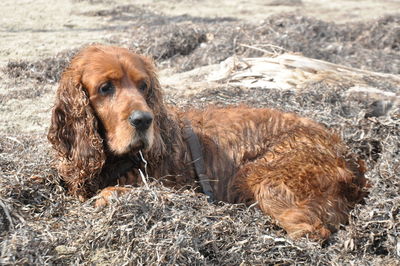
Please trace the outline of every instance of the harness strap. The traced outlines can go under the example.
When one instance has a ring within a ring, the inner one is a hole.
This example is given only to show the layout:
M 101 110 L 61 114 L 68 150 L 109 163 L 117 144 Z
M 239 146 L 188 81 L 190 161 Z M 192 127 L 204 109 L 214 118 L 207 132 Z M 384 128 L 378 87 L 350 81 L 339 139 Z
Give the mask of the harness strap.
M 208 195 L 208 202 L 214 202 L 215 199 L 212 187 L 210 183 L 210 179 L 206 174 L 206 170 L 200 143 L 198 137 L 193 130 L 190 121 L 185 119 L 184 124 L 183 132 L 185 140 L 187 141 L 192 158 L 195 167 L 195 171 L 204 194 Z

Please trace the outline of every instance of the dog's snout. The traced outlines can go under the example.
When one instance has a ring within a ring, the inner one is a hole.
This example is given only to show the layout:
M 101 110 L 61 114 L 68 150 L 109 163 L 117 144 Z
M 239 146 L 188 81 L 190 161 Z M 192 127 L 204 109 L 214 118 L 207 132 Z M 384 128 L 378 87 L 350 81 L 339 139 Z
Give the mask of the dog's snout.
M 129 120 L 132 125 L 138 130 L 142 130 L 140 131 L 146 130 L 149 128 L 153 120 L 153 116 L 150 112 L 140 111 L 135 111 L 129 116 Z

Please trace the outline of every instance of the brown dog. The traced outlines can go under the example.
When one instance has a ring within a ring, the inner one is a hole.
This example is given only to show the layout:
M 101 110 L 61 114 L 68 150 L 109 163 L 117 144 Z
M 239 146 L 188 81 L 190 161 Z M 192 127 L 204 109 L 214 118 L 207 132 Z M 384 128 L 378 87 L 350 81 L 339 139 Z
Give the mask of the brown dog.
M 123 48 L 102 46 L 91 46 L 82 50 L 72 61 L 63 74 L 58 90 L 48 138 L 58 152 L 60 163 L 58 168 L 60 176 L 65 180 L 71 193 L 85 199 L 94 195 L 101 189 L 99 204 L 105 203 L 112 192 L 123 193 L 129 189 L 122 187 L 108 187 L 118 185 L 139 185 L 143 182 L 136 171 L 143 166 L 137 156 L 140 150 L 148 163 L 147 168 L 149 176 L 161 180 L 165 185 L 178 188 L 191 186 L 201 191 L 198 175 L 209 177 L 211 192 L 216 200 L 234 203 L 258 204 L 261 210 L 270 215 L 293 237 L 305 235 L 324 239 L 342 223 L 347 223 L 349 210 L 363 198 L 365 185 L 364 170 L 349 152 L 338 136 L 328 131 L 320 124 L 299 116 L 270 109 L 258 109 L 246 107 L 210 108 L 204 110 L 178 111 L 165 105 L 152 61 Z M 193 150 L 187 140 L 187 128 L 192 129 L 199 140 L 201 159 L 204 173 L 196 173 L 192 157 Z

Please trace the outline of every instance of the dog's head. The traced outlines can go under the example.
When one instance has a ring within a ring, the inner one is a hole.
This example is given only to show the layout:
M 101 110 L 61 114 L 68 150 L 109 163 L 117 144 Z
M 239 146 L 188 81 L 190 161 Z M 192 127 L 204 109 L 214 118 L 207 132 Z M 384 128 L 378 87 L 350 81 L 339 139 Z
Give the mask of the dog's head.
M 111 152 L 120 155 L 132 151 L 137 151 L 141 149 L 148 150 L 152 146 L 154 139 L 154 115 L 152 110 L 147 101 L 154 92 L 156 81 L 152 65 L 147 58 L 133 53 L 123 48 L 107 47 L 89 47 L 82 52 L 72 62 L 72 66 L 79 69 L 81 78 L 80 82 L 88 97 L 90 104 L 103 127 L 106 143 Z
M 100 181 L 94 180 L 100 173 L 108 153 L 119 156 L 129 153 L 136 153 L 140 150 L 148 151 L 158 142 L 157 138 L 158 134 L 157 116 L 164 111 L 161 93 L 153 64 L 149 59 L 123 48 L 104 46 L 89 46 L 81 51 L 74 57 L 62 76 L 58 90 L 50 128 L 48 138 L 58 152 L 62 160 L 59 169 L 60 175 L 66 180 L 74 194 L 86 193 L 87 184 L 91 184 L 94 190 Z

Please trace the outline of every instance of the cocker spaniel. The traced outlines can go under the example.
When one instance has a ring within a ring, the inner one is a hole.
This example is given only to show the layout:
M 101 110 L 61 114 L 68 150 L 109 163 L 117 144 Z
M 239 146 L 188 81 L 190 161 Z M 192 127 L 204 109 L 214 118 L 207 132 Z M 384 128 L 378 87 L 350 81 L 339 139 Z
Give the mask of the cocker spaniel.
M 130 190 L 123 185 L 139 186 L 144 182 L 137 171 L 144 167 L 140 156 L 145 157 L 148 176 L 160 180 L 164 185 L 175 188 L 191 187 L 204 192 L 215 200 L 233 203 L 257 204 L 262 211 L 271 216 L 293 237 L 307 236 L 325 240 L 340 224 L 347 222 L 349 212 L 356 203 L 360 202 L 365 194 L 364 166 L 349 151 L 338 136 L 317 123 L 294 114 L 266 108 L 260 109 L 243 106 L 222 108 L 210 107 L 204 110 L 181 110 L 165 105 L 153 64 L 149 59 L 123 48 L 95 45 L 83 49 L 76 55 L 63 73 L 57 93 L 48 137 L 59 157 L 58 173 L 66 183 L 70 193 L 84 200 L 101 192 L 97 205 L 107 204 L 109 198 L 113 193 L 122 194 Z

